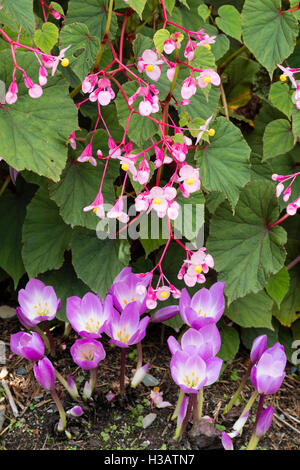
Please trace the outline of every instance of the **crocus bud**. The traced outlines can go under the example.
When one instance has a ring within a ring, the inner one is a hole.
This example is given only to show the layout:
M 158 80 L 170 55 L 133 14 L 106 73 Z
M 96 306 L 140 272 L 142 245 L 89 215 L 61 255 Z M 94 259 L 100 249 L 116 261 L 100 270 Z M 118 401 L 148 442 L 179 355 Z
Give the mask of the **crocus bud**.
M 160 309 L 151 316 L 151 322 L 158 323 L 166 321 L 174 317 L 179 311 L 179 306 L 173 305 L 175 306 L 171 306 L 165 307 Z
M 73 398 L 75 399 L 79 397 L 79 395 L 77 387 L 75 382 L 73 378 L 69 375 L 67 377 L 68 391 Z
M 38 382 L 44 390 L 53 391 L 55 388 L 55 371 L 53 366 L 51 362 L 48 358 L 44 358 L 38 361 L 38 364 L 34 364 L 33 368 L 35 377 Z
M 144 378 L 146 375 L 150 366 L 148 362 L 147 364 L 146 364 L 138 369 L 136 371 L 134 375 L 131 383 L 131 387 L 134 388 L 141 383 Z
M 265 352 L 267 344 L 267 335 L 262 335 L 258 337 L 253 341 L 251 352 L 250 355 L 251 363 L 254 364 L 258 362 L 262 354 Z
M 264 410 L 261 414 L 257 422 L 256 429 L 255 431 L 256 437 L 260 439 L 269 429 L 270 428 L 273 416 L 274 410 L 272 406 L 270 406 Z
M 74 417 L 79 417 L 83 414 L 83 410 L 82 410 L 81 406 L 78 405 L 68 410 L 66 414 Z
M 222 438 L 221 436 L 222 444 L 225 450 L 234 450 L 232 441 L 230 437 L 226 432 L 222 432 Z
M 251 374 L 251 379 L 254 386 L 260 394 L 272 394 L 277 392 L 281 385 L 285 375 L 284 369 L 285 369 L 287 359 L 284 351 L 284 347 L 279 343 L 276 343 L 262 354 L 257 364 L 252 367 Z
M 11 335 L 10 340 L 10 347 L 12 352 L 29 360 L 34 361 L 40 360 L 44 355 L 45 351 L 45 347 L 43 342 L 40 336 L 36 333 L 31 331 L 31 333 L 21 332 Z
M 92 391 L 91 388 L 90 383 L 87 381 L 86 381 L 84 386 L 83 393 L 82 395 L 84 400 L 92 399 L 91 398 Z

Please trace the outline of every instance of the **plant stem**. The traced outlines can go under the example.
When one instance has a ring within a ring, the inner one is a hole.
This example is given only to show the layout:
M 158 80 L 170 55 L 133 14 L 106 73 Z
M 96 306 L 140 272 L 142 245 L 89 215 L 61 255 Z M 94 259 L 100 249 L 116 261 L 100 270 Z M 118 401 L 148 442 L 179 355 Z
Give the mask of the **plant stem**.
M 178 399 L 176 406 L 176 407 L 171 418 L 171 420 L 173 420 L 177 418 L 178 416 L 181 405 L 185 396 L 184 392 L 180 389 L 180 391 Z
M 55 357 L 55 344 L 49 328 L 47 321 L 43 321 L 43 324 L 45 332 L 49 342 L 50 348 L 50 352 L 51 356 Z
M 197 425 L 199 420 L 198 413 L 198 395 L 196 394 L 192 394 L 191 393 L 190 398 L 192 402 L 193 410 L 193 427 L 197 427 L 195 426 Z
M 243 377 L 239 386 L 235 393 L 229 402 L 224 409 L 223 414 L 224 415 L 229 412 L 238 399 L 240 395 L 240 393 L 243 389 L 250 375 L 252 364 L 250 364 L 246 372 Z
M 223 71 L 232 60 L 233 60 L 239 55 L 247 49 L 245 45 L 244 45 L 236 51 L 228 57 L 228 58 L 222 65 L 221 63 L 220 69 L 220 73 L 224 72 Z
M 191 413 L 192 409 L 192 403 L 191 394 L 189 397 L 188 406 L 186 412 L 186 414 L 184 420 L 182 424 L 181 431 L 181 435 L 184 434 L 185 431 L 190 418 Z
M 142 367 L 143 357 L 142 348 L 142 344 L 143 343 L 139 342 L 137 344 L 137 366 L 136 368 L 137 370 Z
M 259 400 L 258 408 L 257 410 L 256 419 L 252 434 L 251 438 L 248 445 L 247 450 L 255 450 L 259 441 L 259 439 L 256 434 L 256 430 L 257 424 L 263 409 L 263 405 L 265 396 L 264 394 L 261 394 Z
M 51 395 L 54 401 L 59 412 L 60 417 L 61 431 L 65 430 L 66 426 L 66 416 L 62 403 L 59 398 L 54 388 L 52 391 L 51 389 Z
M 198 396 L 197 397 L 197 403 L 198 415 L 198 419 L 199 421 L 202 417 L 203 411 L 203 401 L 204 391 L 203 387 L 202 387 L 199 392 Z
M 221 98 L 223 106 L 226 119 L 229 120 L 229 115 L 227 102 L 226 97 L 222 83 L 221 81 L 220 86 Z
M 98 68 L 101 60 L 108 37 L 111 21 L 112 17 L 113 5 L 113 0 L 110 0 L 109 6 L 108 13 L 107 21 L 104 36 L 101 45 L 100 49 L 96 58 L 94 68 Z
M 34 328 L 33 328 L 39 335 L 43 341 L 48 352 L 50 353 L 51 349 L 49 341 L 46 335 L 45 336 L 45 332 L 40 329 L 36 324 Z
M 1 197 L 4 192 L 10 181 L 10 175 L 8 175 L 5 180 L 0 190 L 0 195 Z
M 94 389 L 97 382 L 97 379 L 98 367 L 96 367 L 90 370 L 90 382 L 91 396 L 92 394 Z
M 127 354 L 126 348 L 121 348 L 121 357 L 120 376 L 120 393 L 121 395 L 125 395 L 125 376 L 126 358 L 126 352 Z
M 289 270 L 295 266 L 299 261 L 300 263 L 300 256 L 299 254 L 296 258 L 287 265 L 286 269 Z

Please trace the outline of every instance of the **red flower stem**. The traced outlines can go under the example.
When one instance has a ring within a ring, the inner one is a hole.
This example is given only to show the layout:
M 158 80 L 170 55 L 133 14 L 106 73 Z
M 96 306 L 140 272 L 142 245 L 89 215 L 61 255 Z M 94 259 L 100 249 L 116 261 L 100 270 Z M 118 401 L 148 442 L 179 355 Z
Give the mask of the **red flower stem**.
M 143 343 L 139 342 L 137 344 L 137 368 L 136 368 L 137 370 L 142 367 L 143 357 L 142 348 L 142 344 Z
M 119 58 L 120 62 L 122 62 L 123 52 L 123 47 L 125 31 L 126 25 L 128 18 L 127 14 L 124 19 L 121 32 L 120 41 L 120 45 Z
M 271 228 L 273 226 L 275 226 L 279 224 L 285 220 L 290 216 L 287 212 L 286 214 L 279 219 L 275 222 L 271 224 Z

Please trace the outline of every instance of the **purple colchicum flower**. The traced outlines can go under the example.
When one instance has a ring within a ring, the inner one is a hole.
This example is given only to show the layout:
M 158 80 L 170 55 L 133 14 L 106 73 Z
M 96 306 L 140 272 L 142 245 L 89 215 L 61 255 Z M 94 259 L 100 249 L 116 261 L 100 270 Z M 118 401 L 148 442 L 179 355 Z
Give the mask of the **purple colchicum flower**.
M 19 332 L 11 335 L 10 340 L 10 347 L 12 352 L 27 359 L 31 361 L 37 361 L 41 359 L 44 355 L 45 351 L 45 347 L 43 342 L 40 336 L 36 333 L 31 331 L 30 333 L 23 332 Z
M 68 410 L 67 410 L 66 414 L 75 417 L 79 417 L 83 414 L 83 410 L 82 410 L 81 406 L 77 405 L 72 408 Z
M 265 351 L 267 346 L 267 335 L 261 335 L 254 339 L 250 355 L 251 363 L 254 364 L 258 362 L 261 356 Z
M 66 307 L 67 317 L 74 330 L 81 336 L 88 338 L 100 338 L 103 331 L 105 332 L 106 324 L 110 317 L 113 309 L 111 296 L 107 296 L 103 304 L 100 297 L 92 293 L 86 293 L 82 299 L 76 296 L 68 297 Z
M 164 307 L 156 311 L 151 317 L 150 321 L 156 323 L 158 323 L 166 321 L 174 317 L 179 311 L 179 306 L 177 305 L 173 305 L 175 306 L 170 306 Z
M 26 285 L 25 289 L 19 290 L 18 299 L 20 305 L 17 309 L 17 315 L 20 321 L 26 328 L 30 328 L 45 320 L 53 320 L 60 307 L 60 299 L 57 299 L 55 292 L 52 286 L 47 286 L 42 282 L 36 279 L 30 279 Z
M 247 411 L 234 423 L 232 432 L 228 434 L 230 438 L 232 438 L 236 437 L 241 434 L 243 428 L 247 420 L 249 415 L 249 411 Z
M 259 439 L 265 434 L 266 434 L 270 427 L 272 422 L 274 410 L 272 406 L 270 406 L 263 411 L 258 419 L 256 426 L 255 433 L 257 438 Z
M 50 391 L 54 391 L 55 387 L 55 371 L 53 366 L 51 362 L 48 358 L 44 358 L 38 361 L 38 363 L 33 366 L 35 378 L 41 386 L 43 388 L 46 390 Z
M 105 350 L 100 342 L 93 339 L 77 339 L 70 349 L 71 354 L 74 361 L 78 366 L 85 370 L 95 369 L 98 365 L 100 361 L 104 359 L 106 356 Z
M 222 439 L 222 444 L 225 450 L 234 450 L 233 445 L 231 438 L 226 432 L 222 432 L 221 441 Z
M 114 344 L 122 348 L 126 348 L 141 341 L 145 336 L 147 326 L 151 317 L 147 316 L 140 320 L 140 304 L 137 302 L 130 302 L 124 309 L 121 314 L 121 315 L 114 310 L 111 320 L 108 324 L 107 331 L 108 336 L 111 338 L 110 343 Z
M 279 343 L 276 343 L 262 354 L 257 364 L 252 367 L 251 374 L 251 379 L 254 386 L 260 394 L 272 394 L 277 392 L 280 387 L 285 376 L 284 368 L 285 369 L 287 359 L 284 351 L 284 347 Z
M 114 306 L 116 307 L 118 311 L 122 312 L 125 307 L 130 303 L 134 302 L 138 303 L 140 315 L 146 312 L 147 287 L 151 280 L 151 276 L 146 276 L 142 278 L 133 273 L 132 272 L 131 268 L 124 268 L 115 279 L 111 287 L 110 288 L 109 293 L 112 297 Z
M 170 366 L 172 378 L 184 393 L 198 393 L 201 388 L 215 382 L 219 376 L 222 364 L 222 360 L 216 357 L 212 357 L 206 360 L 203 359 L 199 354 L 197 348 L 189 348 L 187 353 L 187 350 L 180 351 L 176 351 L 171 360 Z
M 167 341 L 170 350 L 173 355 L 178 351 L 183 351 L 187 352 L 191 350 L 193 353 L 193 350 L 197 349 L 197 353 L 205 360 L 211 358 L 217 354 L 221 346 L 221 339 L 219 331 L 215 324 L 210 324 L 205 326 L 198 330 L 191 328 L 184 333 L 181 339 L 181 346 L 173 336 L 170 336 Z
M 208 289 L 202 288 L 191 299 L 186 289 L 182 289 L 181 295 L 179 303 L 180 314 L 184 323 L 185 323 L 193 328 L 198 329 L 210 323 L 217 323 L 223 313 L 225 308 L 224 290 L 225 282 L 217 282 Z

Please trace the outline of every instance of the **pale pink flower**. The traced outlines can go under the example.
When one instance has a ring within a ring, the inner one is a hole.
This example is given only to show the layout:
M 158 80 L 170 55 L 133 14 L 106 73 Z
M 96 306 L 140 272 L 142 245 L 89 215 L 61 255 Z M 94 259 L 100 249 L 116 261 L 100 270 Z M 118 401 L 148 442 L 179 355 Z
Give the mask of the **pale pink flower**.
M 76 144 L 76 135 L 74 130 L 69 136 L 69 139 L 68 140 L 70 144 L 72 149 L 75 150 L 77 145 Z
M 296 68 L 284 67 L 282 65 L 278 64 L 277 65 L 283 72 L 283 74 L 282 75 L 289 78 L 294 88 L 297 88 L 297 83 L 294 77 L 294 74 L 300 72 L 300 68 Z
M 192 193 L 199 190 L 201 185 L 200 182 L 199 169 L 196 169 L 189 165 L 185 165 L 183 166 L 182 166 L 179 172 L 180 178 L 178 178 L 178 181 L 183 182 L 183 186 L 185 191 L 188 193 Z
M 164 51 L 166 54 L 170 54 L 176 49 L 177 43 L 177 42 L 172 39 L 169 39 L 164 42 Z
M 92 152 L 92 144 L 90 141 L 89 143 L 85 148 L 81 154 L 77 159 L 77 161 L 82 162 L 87 162 L 87 161 L 93 165 L 94 166 L 98 165 L 94 157 L 93 159 Z
M 34 84 L 31 79 L 27 76 L 25 76 L 24 79 L 24 83 L 25 85 L 28 89 L 28 93 L 31 98 L 38 98 L 43 95 L 43 90 L 41 86 L 37 84 Z
M 103 200 L 103 196 L 101 192 L 99 192 L 96 197 L 96 198 L 93 203 L 88 206 L 84 207 L 83 211 L 86 212 L 92 210 L 96 215 L 98 217 L 102 219 L 106 218 L 105 217 L 105 214 Z
M 163 392 L 159 392 L 159 388 L 157 387 L 156 387 L 150 392 L 151 404 L 152 406 L 153 404 L 158 408 L 164 408 L 170 406 L 172 406 L 172 404 L 168 402 L 163 400 Z
M 181 95 L 183 99 L 189 99 L 196 93 L 197 89 L 197 84 L 195 79 L 191 76 L 190 76 L 183 81 L 181 89 Z
M 47 83 L 47 79 L 48 73 L 45 67 L 41 65 L 39 69 L 39 83 L 42 87 L 43 86 Z
M 299 207 L 300 209 L 300 197 L 298 197 L 295 201 L 289 204 L 288 205 L 286 209 L 287 214 L 291 215 L 295 215 L 298 209 Z
M 173 81 L 176 69 L 176 64 L 174 63 L 169 62 L 169 64 L 168 62 L 169 67 L 166 73 L 167 75 L 168 80 L 171 82 Z
M 135 176 L 133 178 L 134 180 L 139 182 L 142 185 L 146 184 L 148 181 L 150 177 L 150 167 L 148 161 L 145 159 L 143 159 L 143 161 L 139 163 L 137 172 Z
M 145 194 L 147 193 L 139 193 L 135 199 L 135 207 L 138 212 L 147 211 L 149 207 L 150 204 L 148 199 L 146 199 Z
M 59 55 L 54 58 L 52 66 L 52 71 L 51 75 L 54 76 L 55 73 L 59 63 L 64 57 L 65 52 L 72 46 L 70 45 L 60 51 Z M 48 68 L 46 64 L 44 65 Z
M 211 37 L 207 34 L 205 33 L 198 43 L 197 42 L 197 46 L 206 46 L 215 43 L 215 40 L 216 36 L 211 36 Z
M 106 105 L 110 104 L 111 100 L 115 98 L 115 94 L 111 86 L 110 80 L 103 78 L 98 81 L 98 88 L 90 94 L 89 99 L 90 101 L 94 102 L 98 100 L 99 104 L 103 106 L 108 106 Z
M 145 197 L 146 200 L 147 198 L 150 202 L 149 212 L 152 208 L 154 210 L 159 218 L 163 218 L 166 215 L 173 220 L 178 216 L 179 206 L 177 202 L 173 201 L 177 194 L 177 192 L 175 188 L 168 186 L 164 188 L 159 187 L 155 185 Z
M 213 116 L 212 114 L 205 122 L 206 123 L 202 126 L 200 126 L 199 131 L 200 131 L 197 137 L 196 141 L 196 145 L 198 144 L 204 132 L 208 130 L 209 129 L 207 129 L 210 122 Z
M 156 291 L 156 298 L 161 301 L 165 301 L 166 300 L 170 297 L 171 291 L 170 287 L 168 286 L 160 286 Z
M 205 253 L 206 249 L 207 248 L 203 247 L 193 254 L 189 260 L 185 260 L 185 262 L 188 266 L 187 272 L 184 276 L 184 281 L 189 287 L 193 287 L 197 283 L 204 283 L 206 279 L 204 275 L 209 271 L 209 268 L 214 268 L 214 263 L 213 259 L 211 255 Z
M 198 82 L 198 86 L 201 88 L 205 88 L 210 83 L 216 86 L 220 86 L 220 77 L 216 71 L 212 69 L 206 69 L 199 73 L 201 74 L 197 77 Z
M 85 78 L 82 83 L 82 89 L 83 93 L 91 93 L 94 89 L 97 83 L 97 75 L 96 75 L 92 74 L 94 75 L 89 75 L 86 77 Z
M 115 218 L 119 220 L 123 223 L 127 223 L 129 219 L 129 215 L 124 212 L 123 211 L 124 204 L 123 199 L 121 196 L 116 202 L 112 209 L 107 213 L 107 217 L 110 218 Z
M 193 60 L 195 51 L 197 47 L 197 44 L 189 38 L 189 39 L 186 46 L 184 54 L 185 58 L 186 58 L 190 61 L 192 61 Z
M 138 60 L 138 70 L 140 73 L 145 72 L 149 78 L 150 78 L 154 81 L 156 81 L 160 78 L 161 72 L 159 65 L 160 65 L 164 62 L 162 60 L 158 59 L 157 54 L 157 53 L 149 49 L 146 49 Z
M 7 93 L 6 92 L 5 100 L 7 104 L 13 104 L 17 101 L 18 95 L 17 97 L 18 90 L 18 86 L 15 80 L 13 80 L 9 86 Z

